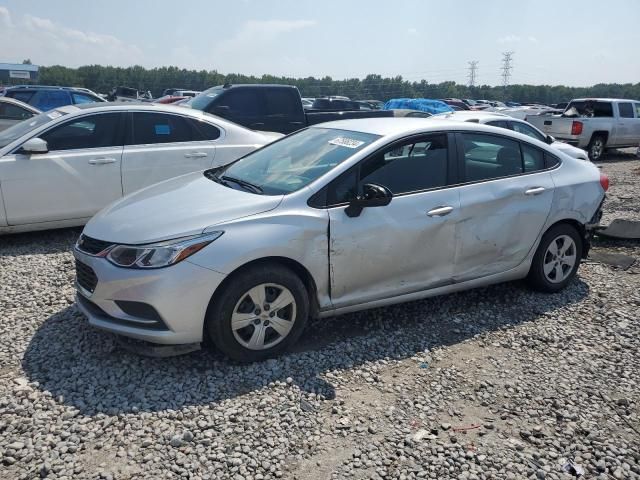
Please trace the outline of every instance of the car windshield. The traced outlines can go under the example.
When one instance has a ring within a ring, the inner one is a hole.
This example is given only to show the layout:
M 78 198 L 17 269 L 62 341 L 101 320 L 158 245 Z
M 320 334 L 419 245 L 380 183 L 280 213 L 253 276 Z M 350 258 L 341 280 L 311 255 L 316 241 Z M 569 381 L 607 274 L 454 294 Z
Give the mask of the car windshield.
M 288 194 L 303 188 L 380 137 L 376 135 L 353 131 L 314 127 L 295 133 L 252 153 L 223 169 L 215 172 L 215 176 L 209 177 L 233 187 L 239 186 L 247 190 L 268 195 Z
M 18 123 L 7 129 L 0 132 L 0 148 L 4 147 L 36 128 L 57 118 L 66 114 L 65 112 L 57 110 L 53 110 L 48 112 L 37 115 L 31 118 Z
M 188 105 L 197 110 L 205 110 L 215 97 L 216 97 L 225 90 L 221 87 L 213 87 L 193 97 L 188 101 Z

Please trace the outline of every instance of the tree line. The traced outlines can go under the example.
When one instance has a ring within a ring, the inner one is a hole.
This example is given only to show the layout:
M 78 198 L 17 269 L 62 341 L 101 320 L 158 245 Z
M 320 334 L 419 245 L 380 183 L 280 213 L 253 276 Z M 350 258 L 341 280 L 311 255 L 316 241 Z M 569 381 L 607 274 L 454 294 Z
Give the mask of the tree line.
M 303 96 L 312 97 L 331 95 L 343 95 L 355 99 L 373 99 L 385 101 L 391 98 L 407 97 L 414 98 L 468 98 L 523 102 L 557 103 L 580 97 L 610 97 L 640 99 L 640 83 L 614 84 L 599 84 L 589 87 L 514 84 L 506 87 L 484 85 L 471 87 L 450 81 L 431 83 L 424 80 L 418 82 L 405 80 L 402 76 L 386 77 L 372 73 L 361 79 L 334 80 L 330 76 L 297 78 L 267 75 L 255 76 L 236 74 L 223 74 L 215 71 L 181 69 L 177 67 L 163 67 L 147 69 L 140 66 L 120 67 L 93 65 L 71 68 L 57 65 L 39 68 L 39 84 L 85 87 L 100 93 L 107 93 L 115 86 L 126 86 L 145 91 L 149 90 L 157 98 L 165 88 L 172 87 L 199 90 L 226 83 L 265 83 L 288 84 L 297 86 Z

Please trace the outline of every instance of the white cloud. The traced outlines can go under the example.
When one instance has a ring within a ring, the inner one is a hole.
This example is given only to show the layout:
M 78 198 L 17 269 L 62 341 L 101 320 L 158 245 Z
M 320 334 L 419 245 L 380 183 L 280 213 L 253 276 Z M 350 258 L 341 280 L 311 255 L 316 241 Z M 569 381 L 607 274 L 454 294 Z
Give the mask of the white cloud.
M 529 36 L 528 39 L 529 42 L 537 44 L 538 42 L 539 44 L 539 40 L 534 36 Z
M 53 22 L 49 19 L 28 15 L 14 21 L 8 9 L 0 6 L 0 43 L 3 47 L 3 60 L 19 62 L 28 57 L 36 64 L 47 65 L 60 64 L 73 67 L 90 63 L 107 65 L 126 66 L 142 62 L 144 58 L 141 49 L 134 45 L 128 44 L 114 36 L 87 31 L 76 30 Z
M 244 23 L 232 37 L 219 43 L 213 50 L 212 61 L 219 71 L 250 73 L 255 74 L 268 73 L 286 75 L 293 71 L 298 72 L 311 65 L 309 59 L 303 55 L 293 55 L 289 50 L 296 50 L 300 45 L 300 34 L 293 38 L 289 48 L 282 49 L 282 44 L 275 41 L 289 34 L 313 27 L 317 24 L 315 20 L 267 20 L 263 21 L 249 20 Z M 247 58 L 252 58 L 251 62 L 247 65 Z
M 521 41 L 520 37 L 516 35 L 511 34 L 505 36 L 498 39 L 498 43 L 517 43 Z
M 410 36 L 417 36 L 419 32 L 418 31 L 416 28 L 408 28 L 407 30 L 407 34 Z

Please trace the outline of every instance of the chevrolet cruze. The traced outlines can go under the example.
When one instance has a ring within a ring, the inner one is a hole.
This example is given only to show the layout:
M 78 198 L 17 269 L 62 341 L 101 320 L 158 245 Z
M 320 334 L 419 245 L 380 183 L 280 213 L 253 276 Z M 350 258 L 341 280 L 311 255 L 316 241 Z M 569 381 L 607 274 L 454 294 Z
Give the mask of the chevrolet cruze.
M 608 180 L 594 165 L 570 157 L 526 135 L 496 127 L 437 119 L 382 118 L 331 122 L 297 132 L 249 154 L 230 165 L 183 176 L 145 188 L 110 205 L 88 222 L 75 247 L 78 305 L 95 327 L 156 344 L 193 344 L 208 339 L 233 360 L 256 361 L 281 353 L 303 334 L 308 317 L 327 317 L 525 277 L 534 288 L 553 293 L 570 283 L 588 250 L 591 232 L 599 220 Z

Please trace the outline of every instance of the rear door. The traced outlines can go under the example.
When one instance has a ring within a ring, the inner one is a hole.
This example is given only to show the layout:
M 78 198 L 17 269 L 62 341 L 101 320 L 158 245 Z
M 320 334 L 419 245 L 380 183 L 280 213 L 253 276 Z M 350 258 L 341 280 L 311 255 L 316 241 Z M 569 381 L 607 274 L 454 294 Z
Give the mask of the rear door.
M 526 257 L 532 248 L 549 214 L 553 198 L 554 186 L 550 172 L 545 168 L 544 151 L 527 143 L 496 135 L 464 132 L 457 135 L 459 158 L 459 168 L 463 185 L 459 187 L 461 208 L 457 231 L 458 242 L 455 255 L 454 281 L 460 282 L 505 272 L 518 266 Z
M 100 113 L 71 119 L 53 127 L 39 136 L 48 143 L 49 152 L 45 154 L 23 154 L 18 150 L 0 159 L 0 178 L 7 216 L 8 224 L 15 225 L 84 218 L 89 217 L 108 204 L 122 196 L 120 169 L 123 146 L 121 130 L 123 123 L 123 113 Z
M 221 129 L 199 120 L 175 114 L 145 111 L 129 113 L 130 124 L 122 161 L 122 186 L 125 195 L 152 184 L 188 173 L 203 170 L 211 167 L 215 157 L 216 144 L 222 133 Z
M 618 102 L 616 103 L 618 111 L 617 126 L 616 145 L 631 145 L 638 144 L 638 138 L 635 134 L 636 127 L 635 110 L 633 102 L 629 101 L 630 102 Z

